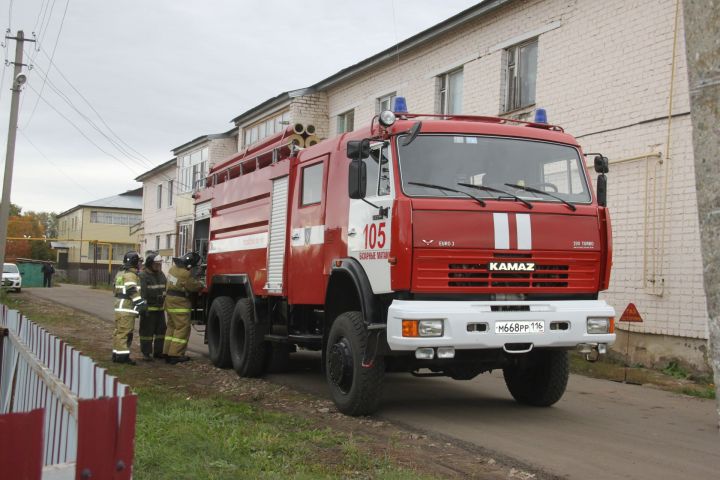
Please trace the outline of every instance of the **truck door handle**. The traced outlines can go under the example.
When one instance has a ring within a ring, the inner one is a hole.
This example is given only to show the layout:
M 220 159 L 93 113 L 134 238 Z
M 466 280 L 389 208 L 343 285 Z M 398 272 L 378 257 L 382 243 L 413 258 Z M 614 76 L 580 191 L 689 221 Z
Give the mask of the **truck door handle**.
M 348 230 L 348 236 L 355 236 L 357 233 L 356 229 L 354 228 L 352 228 Z
M 291 239 L 293 240 L 297 240 L 300 239 L 300 234 L 296 233 L 295 233 L 291 235 Z

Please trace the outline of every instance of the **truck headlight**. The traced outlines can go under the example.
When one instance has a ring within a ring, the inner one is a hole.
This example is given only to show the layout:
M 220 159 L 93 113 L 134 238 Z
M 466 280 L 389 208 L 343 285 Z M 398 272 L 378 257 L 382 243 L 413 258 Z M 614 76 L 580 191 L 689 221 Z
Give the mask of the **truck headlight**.
M 439 337 L 443 336 L 443 319 L 425 319 L 423 320 L 402 320 L 402 337 Z
M 614 317 L 587 317 L 587 334 L 607 334 L 614 333 Z

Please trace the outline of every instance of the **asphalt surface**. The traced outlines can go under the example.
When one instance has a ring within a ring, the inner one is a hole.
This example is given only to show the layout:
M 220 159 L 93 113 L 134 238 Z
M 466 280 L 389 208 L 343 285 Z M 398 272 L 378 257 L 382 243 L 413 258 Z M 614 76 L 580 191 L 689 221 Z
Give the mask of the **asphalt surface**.
M 531 408 L 517 405 L 508 393 L 500 374 L 482 375 L 471 381 L 456 381 L 444 378 L 416 378 L 406 374 L 389 374 L 386 379 L 382 406 L 378 416 L 417 430 L 441 434 L 451 439 L 468 443 L 490 452 L 565 478 L 580 479 L 705 479 L 720 478 L 720 437 L 716 429 L 717 420 L 714 401 L 694 398 L 640 386 L 624 384 L 572 375 L 564 398 L 551 408 Z M 24 289 L 27 293 L 56 301 L 108 320 L 112 320 L 111 296 L 109 292 L 71 285 L 49 289 Z M 293 372 L 267 376 L 268 380 L 328 399 L 327 389 L 320 371 L 320 356 L 314 352 L 293 353 Z M 207 350 L 200 335 L 194 333 L 190 343 L 192 352 L 206 355 Z

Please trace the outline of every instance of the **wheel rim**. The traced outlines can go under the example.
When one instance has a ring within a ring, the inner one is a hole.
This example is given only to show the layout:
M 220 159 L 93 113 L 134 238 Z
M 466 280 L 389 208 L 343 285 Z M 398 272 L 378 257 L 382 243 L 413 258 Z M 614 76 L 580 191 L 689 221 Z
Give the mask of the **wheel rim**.
M 330 348 L 329 357 L 329 366 L 328 370 L 330 380 L 342 393 L 347 394 L 352 386 L 352 380 L 354 365 L 350 343 L 346 338 L 342 337 Z

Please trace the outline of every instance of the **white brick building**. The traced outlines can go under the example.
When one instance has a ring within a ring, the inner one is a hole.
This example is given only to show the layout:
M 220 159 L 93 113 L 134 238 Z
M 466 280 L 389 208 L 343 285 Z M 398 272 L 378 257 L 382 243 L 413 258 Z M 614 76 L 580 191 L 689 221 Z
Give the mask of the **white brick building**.
M 169 257 L 173 256 L 176 237 L 175 209 L 177 193 L 177 159 L 174 158 L 138 176 L 135 180 L 143 184 L 143 201 L 140 245 L 142 256 L 151 251 L 157 252 L 166 257 L 163 268 L 166 272 L 171 265 Z
M 233 120 L 239 131 L 238 150 L 262 138 L 258 133 L 254 138 L 251 129 L 276 117 L 289 122 L 312 122 L 324 138 L 368 122 L 393 95 L 407 96 L 410 112 L 490 115 L 529 119 L 537 106 L 548 109 L 550 122 L 560 125 L 579 140 L 586 152 L 601 152 L 610 158 L 609 199 L 614 231 L 614 265 L 610 290 L 603 295 L 621 313 L 630 302 L 636 305 L 645 322 L 633 325 L 629 349 L 633 362 L 662 363 L 676 357 L 697 368 L 706 370 L 707 314 L 702 278 L 682 11 L 677 0 L 529 0 L 487 0 L 306 89 L 284 93 L 249 110 Z M 620 334 L 615 350 L 625 353 L 627 324 L 619 324 Z

